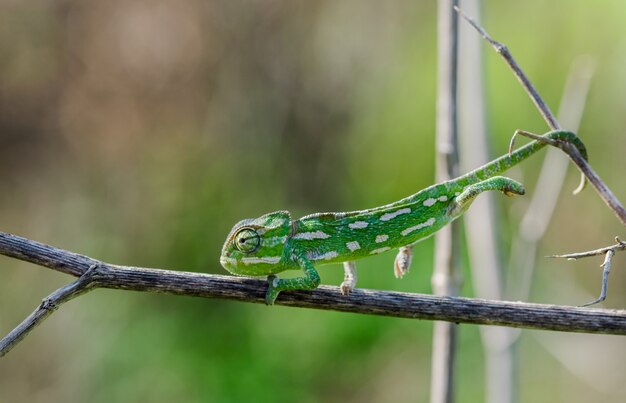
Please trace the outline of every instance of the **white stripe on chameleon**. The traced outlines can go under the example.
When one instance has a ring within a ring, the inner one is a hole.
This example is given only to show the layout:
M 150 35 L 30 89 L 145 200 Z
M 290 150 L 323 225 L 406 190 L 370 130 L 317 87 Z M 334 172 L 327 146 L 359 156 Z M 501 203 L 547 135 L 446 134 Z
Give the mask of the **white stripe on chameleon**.
M 354 251 L 360 249 L 360 246 L 358 242 L 356 241 L 351 241 L 346 243 L 346 247 L 351 251 Z
M 361 229 L 366 228 L 369 224 L 368 222 L 362 221 L 356 221 L 356 222 L 348 224 L 349 228 L 354 229 Z
M 325 239 L 330 237 L 330 235 L 318 230 L 319 231 L 311 232 L 305 232 L 296 234 L 293 238 L 294 239 L 302 239 L 306 240 L 321 239 Z
M 331 251 L 321 255 L 314 255 L 309 258 L 312 260 L 329 260 L 334 258 L 338 256 L 339 254 L 335 251 Z
M 370 252 L 370 254 L 377 254 L 390 250 L 390 247 L 383 247 L 381 248 L 375 249 Z
M 276 220 L 272 220 L 270 224 L 270 228 L 266 228 L 260 229 L 264 232 L 270 229 L 281 227 L 286 223 L 286 220 L 284 219 L 274 219 Z
M 389 236 L 384 234 L 382 235 L 377 235 L 375 241 L 377 243 L 385 242 L 389 237 Z
M 430 217 L 427 221 L 426 221 L 412 227 L 407 228 L 400 233 L 404 236 L 405 236 L 416 230 L 433 225 L 435 222 L 435 218 Z
M 423 241 L 433 236 L 436 233 L 433 233 L 425 237 L 421 238 L 414 242 L 408 245 L 404 245 L 407 246 L 414 246 L 414 245 Z
M 443 195 L 441 196 L 437 199 L 441 202 L 446 202 L 448 199 L 446 195 Z
M 247 265 L 250 264 L 256 264 L 261 263 L 274 264 L 278 263 L 281 259 L 280 255 L 275 257 L 244 257 L 240 259 L 242 263 Z
M 435 204 L 436 203 L 436 199 L 432 198 L 427 198 L 423 203 L 424 206 L 429 207 Z
M 393 212 L 387 213 L 381 216 L 380 219 L 382 221 L 388 221 L 400 215 L 410 213 L 412 209 L 408 208 L 402 208 L 404 209 L 400 209 Z

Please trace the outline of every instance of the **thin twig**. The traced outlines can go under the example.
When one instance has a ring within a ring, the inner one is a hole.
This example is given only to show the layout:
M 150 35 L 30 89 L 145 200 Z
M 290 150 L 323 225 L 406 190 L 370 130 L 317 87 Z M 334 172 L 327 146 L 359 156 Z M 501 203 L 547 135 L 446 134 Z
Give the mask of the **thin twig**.
M 527 77 L 514 59 L 506 46 L 496 41 L 477 23 L 464 13 L 459 7 L 455 7 L 456 11 L 481 34 L 504 59 L 512 70 L 543 117 L 549 127 L 553 130 L 557 130 L 561 128 L 556 119 L 550 110 Z M 592 185 L 601 198 L 620 220 L 622 224 L 626 226 L 626 210 L 618 199 L 595 172 L 574 146 L 568 144 L 563 149 L 585 177 Z M 579 191 L 584 185 L 584 180 L 581 180 L 581 184 L 575 192 Z
M 548 125 L 553 130 L 557 130 L 561 128 L 550 109 L 540 96 L 533 85 L 524 73 L 509 51 L 507 46 L 495 40 L 474 20 L 463 12 L 459 7 L 455 7 L 455 10 L 469 23 L 475 28 L 484 39 L 488 41 L 493 48 L 504 58 L 511 69 L 513 70 L 515 75 L 528 94 Z
M 42 300 L 39 306 L 21 323 L 0 341 L 0 358 L 8 352 L 35 328 L 56 310 L 64 303 L 88 291 L 90 287 L 94 286 L 93 279 L 98 265 L 92 265 L 86 272 L 73 282 L 57 290 Z
M 280 305 L 396 317 L 466 323 L 576 332 L 615 334 L 626 335 L 626 310 L 611 310 L 499 301 L 359 289 L 355 289 L 349 296 L 342 296 L 338 287 L 322 286 L 313 291 L 294 291 L 281 293 L 275 304 Z M 75 276 L 84 276 L 92 267 L 92 273 L 52 294 L 56 305 L 80 294 L 98 288 L 106 288 L 234 300 L 263 304 L 267 285 L 266 281 L 258 279 L 113 265 L 17 236 L 0 232 L 0 254 L 12 257 Z M 2 341 L 2 346 L 13 346 L 22 339 L 33 326 L 27 329 L 20 325 L 9 334 L 13 342 Z M 51 311 L 45 310 L 37 321 L 38 324 L 49 315 Z M 0 356 L 7 351 L 0 350 Z
M 594 305 L 605 300 L 606 298 L 608 287 L 608 278 L 611 268 L 612 259 L 615 254 L 615 250 L 610 250 L 606 252 L 605 260 L 602 265 L 603 269 L 603 277 L 600 296 L 596 299 L 588 303 L 581 305 L 583 307 Z
M 619 237 L 615 237 L 615 244 L 610 246 L 604 247 L 598 249 L 582 252 L 566 254 L 556 255 L 551 255 L 546 257 L 553 258 L 565 258 L 569 260 L 574 260 L 582 258 L 603 255 L 612 250 L 612 251 L 616 252 L 617 251 L 626 250 L 626 242 L 622 241 Z
M 598 249 L 584 252 L 547 256 L 553 258 L 565 258 L 569 260 L 575 260 L 581 258 L 596 256 L 601 255 L 605 255 L 605 259 L 601 267 L 603 267 L 603 275 L 600 296 L 595 300 L 582 305 L 584 307 L 596 304 L 605 300 L 606 298 L 608 287 L 608 278 L 611 268 L 612 259 L 616 252 L 626 250 L 626 242 L 622 241 L 619 237 L 615 237 L 616 244 L 611 246 L 605 247 Z

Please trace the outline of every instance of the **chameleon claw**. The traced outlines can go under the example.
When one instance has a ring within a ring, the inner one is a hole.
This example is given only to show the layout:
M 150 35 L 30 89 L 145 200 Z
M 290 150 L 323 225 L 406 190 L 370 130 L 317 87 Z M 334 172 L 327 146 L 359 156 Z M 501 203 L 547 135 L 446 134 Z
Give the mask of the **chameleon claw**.
M 519 183 L 512 180 L 511 180 L 504 186 L 503 187 L 502 192 L 507 196 L 511 197 L 517 195 L 523 195 L 525 194 L 525 190 L 524 186 Z
M 410 246 L 400 247 L 398 254 L 396 256 L 394 263 L 394 274 L 396 278 L 402 278 L 409 270 L 412 260 L 412 247 Z
M 349 295 L 354 289 L 356 285 L 357 279 L 356 265 L 354 261 L 348 261 L 343 263 L 344 269 L 344 280 L 340 286 L 340 290 L 342 295 Z
M 345 281 L 341 283 L 340 287 L 340 291 L 342 295 L 346 296 L 350 294 L 354 289 L 354 287 L 350 284 Z
M 269 306 L 269 305 L 273 305 L 277 297 L 280 292 L 277 288 L 278 282 L 279 280 L 277 276 L 272 274 L 267 277 L 268 287 L 265 298 L 265 304 Z

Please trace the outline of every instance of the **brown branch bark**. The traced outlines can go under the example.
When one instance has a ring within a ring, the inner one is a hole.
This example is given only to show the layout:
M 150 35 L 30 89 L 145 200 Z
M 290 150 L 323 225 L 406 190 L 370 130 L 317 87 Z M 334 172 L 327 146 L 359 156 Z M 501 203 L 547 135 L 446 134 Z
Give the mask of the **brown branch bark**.
M 415 319 L 437 320 L 458 323 L 493 325 L 573 332 L 616 334 L 626 335 L 626 310 L 612 310 L 499 301 L 360 289 L 356 289 L 348 296 L 342 296 L 338 287 L 322 286 L 313 291 L 297 291 L 281 293 L 275 304 L 280 305 Z M 0 254 L 32 263 L 81 278 L 75 282 L 58 290 L 49 297 L 21 324 L 0 341 L 0 356 L 5 354 L 61 303 L 85 292 L 98 288 L 106 288 L 234 300 L 257 303 L 263 303 L 267 285 L 264 280 L 229 276 L 113 265 L 14 235 L 0 232 Z

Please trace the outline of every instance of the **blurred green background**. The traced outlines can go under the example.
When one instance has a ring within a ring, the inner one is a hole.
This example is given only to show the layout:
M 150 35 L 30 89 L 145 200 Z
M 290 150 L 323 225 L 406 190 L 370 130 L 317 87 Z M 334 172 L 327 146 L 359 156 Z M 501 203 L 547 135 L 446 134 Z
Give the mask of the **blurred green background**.
M 361 209 L 396 200 L 433 183 L 436 62 L 436 3 L 399 1 L 90 1 L 0 1 L 0 229 L 114 263 L 225 274 L 217 259 L 223 240 L 235 221 L 286 208 L 296 217 L 316 211 Z M 170 402 L 321 402 L 411 402 L 429 399 L 432 322 L 427 322 L 99 289 L 64 306 L 0 362 L 0 402 Z M 593 166 L 621 200 L 626 202 L 624 130 L 626 126 L 626 4 L 621 1 L 531 1 L 485 1 L 483 23 L 489 32 L 508 45 L 548 103 L 556 110 L 570 63 L 583 53 L 594 57 L 597 67 L 580 132 L 589 149 Z M 520 402 L 621 402 L 626 394 L 626 341 L 618 337 L 523 331 L 518 351 Z M 572 169 L 552 223 L 538 255 L 591 249 L 611 243 L 614 235 L 626 236 L 623 228 L 591 189 L 574 198 L 567 191 L 575 186 L 578 177 Z M 505 152 L 511 134 L 517 127 L 541 133 L 546 127 L 510 72 L 494 53 L 485 49 L 485 77 L 491 146 L 494 156 Z M 59 273 L 0 257 L 0 330 L 4 335 L 29 313 L 43 297 L 72 279 Z M 576 305 L 594 298 L 600 287 L 600 260 L 564 262 L 539 258 L 530 301 Z M 392 277 L 393 252 L 361 261 L 359 287 L 431 293 L 432 239 L 416 246 L 412 271 L 402 282 Z M 465 325 L 460 330 L 457 389 L 459 403 L 484 400 L 484 365 L 478 327 Z M 529 198 L 499 198 L 504 255 Z M 617 255 L 605 307 L 622 308 L 626 305 L 626 259 Z M 532 191 L 541 158 L 528 160 L 518 172 Z M 320 269 L 323 284 L 340 284 L 343 270 L 337 265 Z M 472 281 L 466 266 L 463 295 L 472 296 Z

